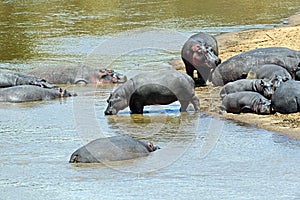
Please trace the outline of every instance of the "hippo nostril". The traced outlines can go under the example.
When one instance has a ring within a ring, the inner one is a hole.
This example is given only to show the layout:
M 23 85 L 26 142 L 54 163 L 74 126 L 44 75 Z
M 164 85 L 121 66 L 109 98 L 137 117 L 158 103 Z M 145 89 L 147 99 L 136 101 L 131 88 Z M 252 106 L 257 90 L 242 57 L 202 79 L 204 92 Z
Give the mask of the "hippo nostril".
M 221 59 L 217 59 L 215 62 L 216 65 L 219 65 L 221 63 Z

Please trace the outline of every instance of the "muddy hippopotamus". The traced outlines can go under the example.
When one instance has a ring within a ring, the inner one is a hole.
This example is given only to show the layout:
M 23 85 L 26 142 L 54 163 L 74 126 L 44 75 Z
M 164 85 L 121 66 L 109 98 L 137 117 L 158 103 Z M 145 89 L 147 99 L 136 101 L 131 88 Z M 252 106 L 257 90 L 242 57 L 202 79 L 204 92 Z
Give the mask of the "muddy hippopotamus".
M 82 65 L 76 66 L 53 66 L 35 69 L 27 72 L 27 74 L 45 79 L 50 82 L 56 84 L 86 84 L 93 83 L 91 84 L 112 83 L 121 83 L 126 82 L 127 78 L 126 76 L 114 71 L 110 69 L 97 69 Z
M 227 94 L 244 91 L 250 91 L 257 92 L 261 94 L 265 97 L 269 99 L 270 99 L 274 92 L 273 88 L 273 84 L 270 80 L 264 79 L 242 79 L 236 81 L 227 83 L 222 89 L 220 93 L 221 98 L 223 99 Z
M 108 105 L 104 113 L 107 115 L 114 115 L 118 113 L 118 111 L 124 109 L 129 106 L 132 114 L 142 114 L 144 106 L 149 105 L 166 105 L 179 100 L 181 106 L 180 111 L 185 112 L 190 102 L 193 104 L 195 110 L 198 110 L 200 106 L 198 97 L 195 96 L 194 87 L 194 83 L 193 79 L 186 74 L 176 70 L 172 69 L 163 70 L 141 73 L 133 77 L 123 84 L 118 87 L 110 96 L 107 101 Z
M 300 57 L 300 51 L 298 51 L 283 47 L 269 47 L 267 48 L 260 48 L 248 51 L 237 55 L 230 58 L 219 65 L 216 68 L 212 74 L 212 83 L 216 86 L 222 86 L 229 82 L 248 77 L 247 76 L 249 71 L 255 67 L 259 67 L 263 66 L 267 64 L 274 64 L 280 66 L 284 68 L 291 74 L 295 73 L 299 69 Z
M 0 102 L 8 102 L 15 103 L 26 102 L 44 100 L 49 100 L 57 98 L 73 96 L 76 96 L 76 94 L 73 94 L 67 91 L 60 88 L 55 88 L 51 89 L 45 88 L 29 85 L 19 85 L 21 86 L 16 86 L 5 88 L 0 89 Z
M 271 110 L 271 102 L 259 93 L 250 91 L 242 91 L 244 92 L 240 92 L 232 93 L 227 95 L 223 98 L 222 103 L 221 109 L 225 110 L 230 113 L 237 113 L 235 114 L 242 113 L 246 113 L 253 112 L 259 114 L 270 114 Z
M 3 87 L 8 87 L 20 85 L 33 85 L 45 88 L 55 88 L 56 86 L 49 83 L 44 79 L 42 79 L 31 76 L 26 75 L 21 73 L 15 72 L 8 70 L 0 70 L 0 88 Z
M 271 99 L 273 111 L 285 114 L 291 113 L 295 113 L 300 111 L 300 81 L 290 80 L 281 84 L 279 88 L 275 91 Z
M 133 159 L 140 157 L 143 157 L 149 155 L 149 153 L 159 149 L 159 147 L 154 145 L 150 142 L 140 141 L 131 137 L 127 136 L 113 136 L 115 137 L 102 138 L 94 140 L 75 151 L 71 156 L 69 162 L 72 163 L 101 163 L 111 161 L 119 161 Z
M 221 63 L 221 59 L 218 56 L 218 45 L 216 39 L 212 36 L 208 34 L 203 33 L 199 33 L 191 36 L 185 43 L 182 48 L 181 52 L 181 56 L 186 68 L 186 73 L 194 79 L 194 70 L 197 70 L 198 77 L 195 81 L 201 85 L 206 85 L 206 83 L 211 77 L 211 72 L 215 69 L 217 65 Z

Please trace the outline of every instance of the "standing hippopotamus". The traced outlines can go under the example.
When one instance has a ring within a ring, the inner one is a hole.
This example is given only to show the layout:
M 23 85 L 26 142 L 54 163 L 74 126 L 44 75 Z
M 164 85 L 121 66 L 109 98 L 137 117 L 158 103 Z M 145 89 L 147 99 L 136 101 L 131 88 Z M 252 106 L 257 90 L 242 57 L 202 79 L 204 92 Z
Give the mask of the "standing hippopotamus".
M 60 88 L 50 89 L 40 87 L 29 85 L 19 85 L 21 86 L 16 86 L 0 89 L 0 102 L 8 102 L 15 103 L 26 102 L 44 100 L 49 100 L 57 98 L 73 96 L 76 96 L 76 94 L 73 94 L 67 91 Z
M 198 110 L 200 106 L 198 97 L 194 94 L 194 82 L 192 78 L 182 72 L 170 69 L 141 73 L 135 76 L 130 79 L 124 84 L 118 87 L 110 96 L 107 101 L 108 105 L 104 113 L 107 115 L 114 115 L 118 113 L 118 111 L 123 109 L 129 106 L 132 114 L 142 114 L 144 106 L 149 105 L 156 105 L 160 104 L 163 105 L 169 104 L 178 100 L 181 105 L 180 111 L 186 111 L 186 110 L 190 102 L 193 104 L 195 110 Z
M 275 112 L 277 112 L 285 114 L 299 112 L 300 110 L 300 81 L 289 80 L 281 84 L 279 88 L 276 89 L 274 93 L 271 100 L 272 104 L 272 107 Z
M 284 68 L 291 74 L 295 73 L 299 69 L 300 57 L 300 51 L 296 51 L 288 48 L 280 47 L 271 47 L 267 48 L 260 48 L 248 51 L 237 55 L 230 58 L 219 65 L 216 68 L 212 74 L 212 83 L 216 86 L 221 86 L 226 84 L 226 83 L 247 77 L 249 71 L 255 67 L 260 67 L 266 64 L 275 64 Z
M 242 79 L 236 81 L 227 83 L 222 89 L 220 93 L 221 98 L 223 99 L 227 94 L 244 91 L 250 91 L 257 92 L 261 94 L 265 97 L 269 99 L 270 99 L 273 93 L 274 93 L 272 81 L 265 79 Z
M 25 75 L 21 73 L 15 72 L 8 70 L 0 70 L 0 88 L 3 87 L 8 87 L 20 85 L 33 85 L 46 88 L 53 88 L 57 86 L 55 86 L 50 84 L 44 79 L 37 78 L 32 76 Z
M 194 79 L 194 70 L 197 70 L 199 85 L 206 85 L 207 80 L 210 80 L 211 76 L 211 73 L 221 61 L 218 55 L 218 45 L 216 40 L 213 36 L 203 33 L 197 33 L 199 34 L 192 35 L 185 43 L 182 48 L 181 52 L 181 56 L 186 68 L 186 73 Z
M 243 91 L 245 92 L 240 92 L 232 93 L 227 95 L 223 98 L 222 103 L 221 109 L 223 109 L 230 113 L 252 112 L 259 114 L 270 114 L 271 110 L 271 102 L 259 93 L 255 92 L 247 91 Z
M 102 69 L 98 70 L 84 65 L 80 65 L 78 66 L 53 66 L 35 69 L 26 73 L 29 75 L 31 75 L 45 79 L 52 83 L 59 84 L 87 84 L 91 83 L 95 84 L 102 83 L 121 83 L 126 82 L 127 78 L 126 76 L 109 69 Z
M 150 142 L 140 141 L 128 136 L 113 136 L 115 137 L 102 138 L 94 140 L 75 151 L 71 156 L 69 162 L 72 163 L 99 163 L 111 161 L 117 161 L 133 159 L 140 157 L 143 157 L 149 155 L 149 153 L 159 149 L 159 147 L 155 146 Z

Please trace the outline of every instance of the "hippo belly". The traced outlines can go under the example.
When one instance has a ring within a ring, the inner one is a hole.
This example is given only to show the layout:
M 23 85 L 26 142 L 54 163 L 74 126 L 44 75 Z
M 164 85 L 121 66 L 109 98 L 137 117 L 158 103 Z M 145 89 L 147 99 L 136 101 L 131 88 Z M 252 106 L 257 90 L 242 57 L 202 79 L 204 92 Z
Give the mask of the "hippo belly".
M 142 86 L 135 91 L 131 96 L 129 105 L 130 109 L 133 114 L 142 114 L 144 106 L 151 105 L 166 105 L 174 102 L 178 100 L 176 96 L 171 90 L 164 86 L 156 84 L 148 84 Z
M 220 107 L 230 113 L 247 113 L 251 112 L 259 114 L 270 114 L 270 101 L 257 92 L 252 92 L 249 91 L 245 92 L 238 92 L 229 94 L 224 97 L 222 101 L 222 106 Z
M 277 112 L 285 114 L 291 113 L 295 113 L 300 111 L 300 82 L 298 81 L 290 80 L 281 84 L 275 91 L 273 95 L 271 100 L 272 104 L 272 107 L 275 112 Z
M 141 157 L 148 156 L 150 153 L 160 148 L 156 146 L 149 142 L 143 142 L 128 136 L 113 136 L 115 137 L 102 138 L 94 140 L 80 148 L 75 151 L 71 156 L 69 162 L 74 163 L 99 163 L 111 161 L 119 161 L 133 159 Z

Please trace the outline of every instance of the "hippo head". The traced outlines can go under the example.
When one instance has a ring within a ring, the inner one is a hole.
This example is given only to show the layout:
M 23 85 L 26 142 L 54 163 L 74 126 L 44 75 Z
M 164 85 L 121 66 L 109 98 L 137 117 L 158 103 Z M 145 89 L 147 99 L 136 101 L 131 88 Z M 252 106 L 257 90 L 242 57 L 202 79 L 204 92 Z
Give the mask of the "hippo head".
M 108 105 L 105 111 L 104 110 L 105 115 L 115 115 L 119 112 L 118 111 L 123 109 L 127 107 L 128 105 L 128 99 L 125 92 L 122 88 L 118 88 L 111 94 L 107 100 Z
M 145 148 L 146 147 L 149 152 L 152 152 L 157 150 L 161 148 L 160 147 L 155 145 L 154 146 L 152 142 L 146 142 L 148 143 L 144 143 Z
M 60 98 L 73 96 L 77 96 L 77 94 L 75 93 L 71 93 L 66 90 L 66 89 L 59 88 L 58 91 L 58 95 Z
M 267 99 L 263 98 L 260 98 L 259 101 L 257 101 L 253 106 L 253 110 L 256 112 L 254 113 L 263 114 L 270 114 L 271 112 L 271 101 Z
M 191 61 L 192 61 L 193 66 L 197 67 L 201 67 L 205 66 L 211 69 L 215 69 L 217 65 L 221 63 L 221 59 L 217 56 L 216 52 L 213 51 L 212 47 L 208 46 L 204 44 L 196 43 L 191 46 L 191 49 L 193 53 Z
M 273 84 L 273 89 L 274 91 L 279 87 L 281 83 L 285 82 L 290 79 L 288 78 L 290 77 L 278 75 L 274 74 L 276 75 L 271 79 L 271 81 Z
M 270 99 L 274 92 L 273 85 L 272 81 L 268 80 L 264 79 L 266 80 L 261 80 L 260 82 L 260 86 L 261 86 L 263 91 L 263 95 L 267 98 Z

